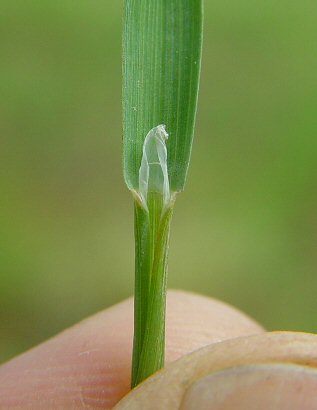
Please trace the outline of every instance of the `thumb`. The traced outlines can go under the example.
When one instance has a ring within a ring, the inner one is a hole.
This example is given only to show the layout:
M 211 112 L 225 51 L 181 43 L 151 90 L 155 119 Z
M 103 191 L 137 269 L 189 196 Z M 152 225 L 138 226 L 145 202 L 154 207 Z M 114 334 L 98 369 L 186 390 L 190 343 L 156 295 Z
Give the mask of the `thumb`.
M 178 409 L 187 410 L 197 409 L 204 410 L 228 410 L 233 408 L 238 410 L 254 408 L 258 409 L 287 410 L 297 409 L 308 410 L 317 408 L 317 358 L 316 354 L 317 344 L 317 336 L 309 334 L 285 332 L 274 332 L 258 335 L 238 338 L 214 344 L 183 357 L 137 387 L 116 406 L 117 410 L 133 410 L 144 408 L 155 410 L 163 409 L 170 410 Z

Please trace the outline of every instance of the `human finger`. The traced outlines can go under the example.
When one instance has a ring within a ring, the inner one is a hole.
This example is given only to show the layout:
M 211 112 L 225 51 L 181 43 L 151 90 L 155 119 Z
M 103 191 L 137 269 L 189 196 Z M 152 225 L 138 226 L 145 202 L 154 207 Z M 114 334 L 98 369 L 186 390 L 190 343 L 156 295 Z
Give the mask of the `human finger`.
M 133 300 L 129 299 L 74 326 L 48 341 L 0 367 L 0 409 L 79 409 L 110 408 L 129 391 L 133 332 Z M 262 332 L 262 328 L 254 321 L 235 309 L 221 302 L 199 295 L 183 292 L 168 292 L 167 305 L 167 335 L 166 358 L 168 363 L 185 354 L 208 344 L 234 337 Z
M 119 410 L 132 410 L 143 409 L 159 410 L 163 408 L 167 410 L 196 410 L 226 410 L 235 409 L 240 410 L 256 408 L 260 410 L 268 409 L 273 410 L 313 410 L 317 408 L 317 335 L 287 332 L 272 332 L 234 339 L 211 345 L 183 357 L 141 384 L 124 398 L 114 409 Z

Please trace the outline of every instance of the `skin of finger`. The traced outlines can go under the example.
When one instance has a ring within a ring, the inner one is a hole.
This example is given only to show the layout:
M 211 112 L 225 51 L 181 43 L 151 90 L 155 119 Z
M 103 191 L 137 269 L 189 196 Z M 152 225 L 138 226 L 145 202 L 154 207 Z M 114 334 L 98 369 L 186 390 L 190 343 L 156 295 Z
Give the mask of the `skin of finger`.
M 248 366 L 241 366 L 214 373 L 195 382 L 187 391 L 178 410 L 229 410 L 233 409 L 238 410 L 250 409 L 265 410 L 295 410 L 299 409 L 304 410 L 313 410 L 317 408 L 317 369 L 303 366 L 288 364 L 271 363 L 269 364 L 260 364 Z
M 114 409 L 119 410 L 133 410 L 144 408 L 151 410 L 157 410 L 161 409 L 172 410 L 179 408 L 186 393 L 195 382 L 202 378 L 225 369 L 234 367 L 264 363 L 290 363 L 317 368 L 317 335 L 291 332 L 273 332 L 228 340 L 208 346 L 183 357 L 168 366 L 160 372 L 146 380 L 124 398 Z
M 0 409 L 89 409 L 111 409 L 130 389 L 130 378 L 133 332 L 133 300 L 129 299 L 86 320 L 63 332 L 59 335 L 0 367 Z M 221 302 L 199 295 L 178 291 L 168 292 L 167 303 L 167 336 L 166 357 L 167 363 L 176 360 L 181 356 L 204 346 L 234 337 L 262 332 L 262 328 L 254 321 L 235 309 Z

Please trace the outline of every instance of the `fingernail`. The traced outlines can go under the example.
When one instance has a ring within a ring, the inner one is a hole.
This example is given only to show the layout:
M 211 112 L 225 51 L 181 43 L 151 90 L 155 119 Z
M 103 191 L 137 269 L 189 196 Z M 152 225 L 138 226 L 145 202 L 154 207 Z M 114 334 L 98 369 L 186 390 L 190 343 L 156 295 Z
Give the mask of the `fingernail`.
M 252 409 L 263 410 L 317 410 L 317 369 L 291 364 L 257 364 L 255 365 L 242 366 L 221 371 L 207 376 L 197 381 L 187 390 L 180 407 L 181 410 L 248 410 Z

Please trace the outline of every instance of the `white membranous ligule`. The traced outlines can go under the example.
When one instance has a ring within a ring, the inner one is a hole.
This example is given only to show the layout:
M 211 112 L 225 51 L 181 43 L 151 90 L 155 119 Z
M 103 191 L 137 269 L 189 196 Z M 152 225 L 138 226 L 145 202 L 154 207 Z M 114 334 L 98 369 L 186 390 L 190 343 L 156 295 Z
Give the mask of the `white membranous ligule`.
M 149 192 L 154 192 L 162 194 L 164 207 L 170 202 L 171 197 L 170 193 L 167 163 L 167 154 L 166 141 L 168 138 L 168 134 L 165 128 L 165 125 L 158 125 L 149 131 L 144 141 L 143 148 L 143 154 L 139 171 L 139 194 L 142 204 L 145 209 L 148 209 L 147 204 L 147 197 Z

